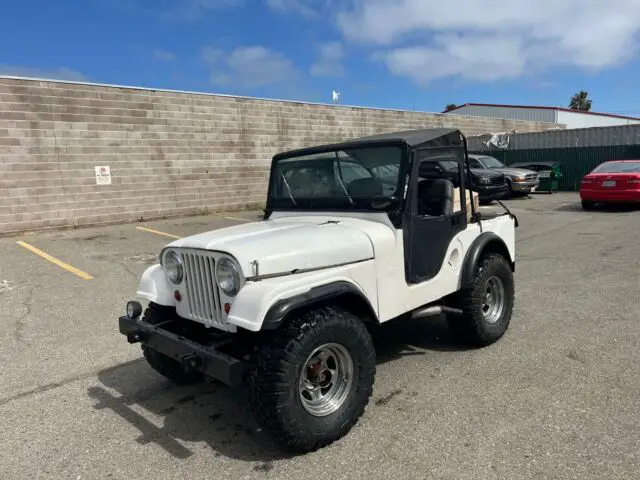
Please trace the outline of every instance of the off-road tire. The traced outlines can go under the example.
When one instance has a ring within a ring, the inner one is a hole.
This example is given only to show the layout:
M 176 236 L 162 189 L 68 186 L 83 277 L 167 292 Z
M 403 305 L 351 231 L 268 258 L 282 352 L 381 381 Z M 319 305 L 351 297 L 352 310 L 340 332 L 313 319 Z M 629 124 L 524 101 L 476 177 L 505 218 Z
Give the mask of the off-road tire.
M 160 374 L 172 381 L 178 384 L 187 385 L 201 382 L 204 378 L 203 374 L 197 371 L 184 372 L 181 363 L 143 344 L 143 354 L 149 365 Z M 145 311 L 143 317 L 143 321 L 152 324 L 156 324 L 166 320 L 170 310 L 159 305 L 151 303 Z
M 504 335 L 509 326 L 513 310 L 515 289 L 513 275 L 510 265 L 503 255 L 495 253 L 489 253 L 483 257 L 476 268 L 472 280 L 458 292 L 456 306 L 463 311 L 462 316 L 447 316 L 449 327 L 456 336 L 465 343 L 479 347 L 487 346 L 496 342 Z M 504 290 L 504 306 L 498 320 L 494 323 L 490 323 L 485 320 L 482 309 L 483 303 L 483 296 L 488 280 L 494 276 L 498 277 L 502 282 Z
M 371 336 L 363 321 L 351 313 L 336 307 L 322 307 L 305 312 L 293 318 L 263 340 L 256 348 L 250 364 L 248 380 L 251 411 L 259 425 L 266 431 L 283 447 L 298 453 L 310 452 L 331 444 L 347 434 L 363 415 L 372 393 L 376 369 L 376 354 Z M 349 393 L 339 409 L 326 416 L 313 416 L 303 406 L 299 391 L 299 382 L 307 359 L 316 348 L 327 343 L 336 343 L 346 348 L 353 362 L 353 380 Z
M 583 209 L 586 210 L 593 210 L 595 206 L 595 202 L 588 200 L 582 200 L 581 203 Z

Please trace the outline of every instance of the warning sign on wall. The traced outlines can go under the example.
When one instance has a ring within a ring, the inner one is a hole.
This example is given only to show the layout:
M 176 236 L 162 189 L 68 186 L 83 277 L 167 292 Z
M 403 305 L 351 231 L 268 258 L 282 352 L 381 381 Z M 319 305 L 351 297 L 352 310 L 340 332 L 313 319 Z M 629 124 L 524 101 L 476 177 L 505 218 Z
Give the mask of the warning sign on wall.
M 111 180 L 110 167 L 108 166 L 95 166 L 96 185 L 111 185 Z

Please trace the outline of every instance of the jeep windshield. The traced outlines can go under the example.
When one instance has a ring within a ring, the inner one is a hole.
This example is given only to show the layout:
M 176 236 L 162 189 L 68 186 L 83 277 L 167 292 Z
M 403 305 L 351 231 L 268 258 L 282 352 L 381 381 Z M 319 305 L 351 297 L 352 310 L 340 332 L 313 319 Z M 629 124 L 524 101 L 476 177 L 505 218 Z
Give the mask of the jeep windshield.
M 404 153 L 400 146 L 371 146 L 324 151 L 317 153 L 288 157 L 279 159 L 272 170 L 269 198 L 271 208 L 280 209 L 310 208 L 325 209 L 362 209 L 381 208 L 392 203 L 398 197 L 400 168 Z

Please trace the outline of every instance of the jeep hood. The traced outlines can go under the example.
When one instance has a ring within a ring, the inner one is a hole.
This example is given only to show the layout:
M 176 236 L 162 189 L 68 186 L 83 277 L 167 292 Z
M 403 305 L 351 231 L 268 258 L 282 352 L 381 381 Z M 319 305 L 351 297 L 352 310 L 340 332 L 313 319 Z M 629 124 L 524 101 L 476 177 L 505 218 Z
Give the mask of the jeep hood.
M 362 229 L 348 225 L 339 220 L 331 221 L 321 216 L 311 219 L 279 219 L 249 223 L 220 229 L 191 236 L 172 242 L 169 246 L 179 248 L 190 248 L 224 252 L 234 257 L 239 263 L 245 277 L 255 277 L 255 272 L 252 262 L 258 261 L 258 277 L 279 275 L 317 269 L 363 261 L 374 257 L 374 249 L 369 237 Z

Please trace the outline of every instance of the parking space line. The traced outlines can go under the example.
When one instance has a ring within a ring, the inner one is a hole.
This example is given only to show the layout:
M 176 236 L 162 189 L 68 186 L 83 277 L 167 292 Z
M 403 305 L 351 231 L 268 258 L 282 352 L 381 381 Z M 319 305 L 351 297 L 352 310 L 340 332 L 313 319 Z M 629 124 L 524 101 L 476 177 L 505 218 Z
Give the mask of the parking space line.
M 228 216 L 223 216 L 224 219 L 246 222 L 253 222 L 254 220 L 243 218 L 234 217 Z
M 170 238 L 179 239 L 182 237 L 177 236 L 167 233 L 152 229 L 144 227 L 136 227 L 137 229 L 151 233 L 158 235 L 169 237 Z
M 29 250 L 37 255 L 62 268 L 86 280 L 90 280 L 94 277 L 50 255 L 23 241 L 18 241 L 17 244 Z

